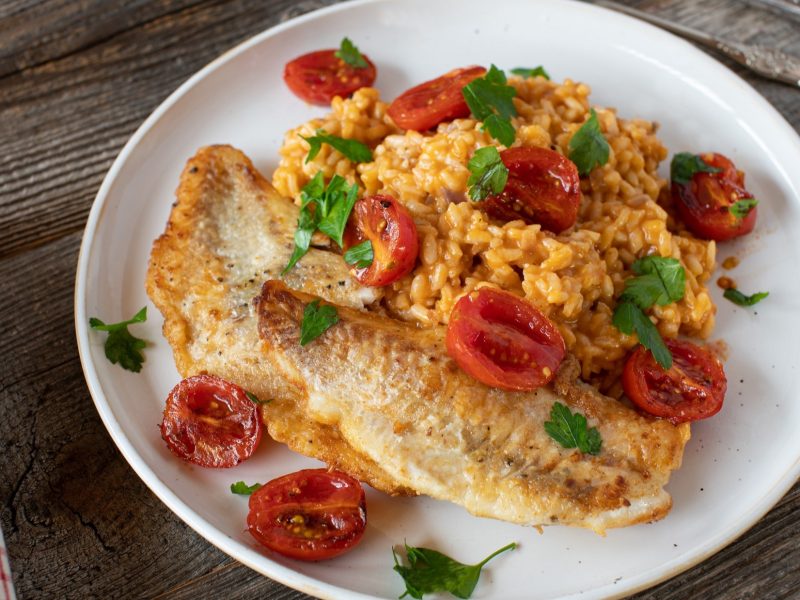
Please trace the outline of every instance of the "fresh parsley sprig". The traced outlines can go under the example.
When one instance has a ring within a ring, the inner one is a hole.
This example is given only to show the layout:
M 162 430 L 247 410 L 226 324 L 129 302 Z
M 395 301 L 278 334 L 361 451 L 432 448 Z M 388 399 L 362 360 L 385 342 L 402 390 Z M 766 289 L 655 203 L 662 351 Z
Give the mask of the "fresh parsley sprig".
M 532 78 L 540 76 L 547 80 L 551 79 L 548 73 L 543 66 L 540 65 L 533 68 L 529 68 L 519 67 L 511 69 L 511 73 L 526 78 Z
M 344 253 L 344 262 L 359 269 L 369 267 L 372 263 L 374 259 L 374 253 L 372 244 L 370 240 L 366 240 L 350 248 Z
M 328 304 L 320 306 L 320 300 L 317 299 L 306 305 L 301 323 L 300 340 L 300 345 L 304 346 L 320 336 L 328 329 L 340 321 L 336 307 Z
M 573 414 L 567 406 L 559 402 L 555 402 L 551 408 L 550 421 L 544 422 L 544 427 L 549 436 L 565 448 L 578 448 L 581 452 L 595 455 L 599 454 L 602 444 L 602 439 L 596 427 L 588 428 L 586 418 L 581 414 L 577 412 Z
M 688 184 L 697 172 L 715 173 L 721 172 L 721 169 L 709 165 L 698 155 L 686 152 L 682 152 L 674 155 L 670 166 L 670 177 L 672 181 L 681 184 Z
M 286 274 L 308 251 L 313 233 L 318 230 L 326 234 L 341 246 L 343 245 L 343 234 L 348 218 L 357 199 L 358 188 L 356 184 L 349 185 L 345 179 L 335 174 L 326 187 L 321 170 L 304 187 L 301 192 L 301 204 L 297 227 L 294 236 L 295 247 L 292 255 L 282 274 Z
M 440 592 L 448 592 L 459 598 L 466 599 L 470 597 L 476 586 L 480 576 L 482 567 L 493 558 L 502 553 L 516 548 L 516 543 L 510 543 L 474 565 L 468 565 L 457 561 L 438 551 L 421 547 L 415 547 L 404 544 L 409 566 L 400 564 L 396 550 L 392 549 L 395 563 L 394 570 L 400 574 L 406 584 L 406 590 L 400 599 L 408 595 L 418 600 L 425 594 Z
M 747 307 L 752 306 L 769 296 L 769 292 L 759 292 L 749 295 L 744 294 L 735 288 L 729 288 L 724 291 L 723 296 L 730 301 L 739 306 Z
M 341 40 L 340 47 L 334 54 L 335 56 L 351 66 L 358 68 L 366 68 L 368 63 L 359 50 L 352 42 L 349 38 L 346 37 Z
M 672 366 L 672 356 L 657 329 L 644 311 L 656 304 L 662 306 L 681 300 L 685 292 L 685 271 L 677 259 L 657 256 L 648 256 L 634 262 L 631 268 L 637 276 L 626 280 L 624 290 L 620 297 L 611 322 L 622 332 L 629 336 L 635 332 L 641 344 L 650 351 L 657 363 L 667 370 Z
M 238 481 L 230 485 L 230 489 L 231 493 L 241 495 L 250 495 L 262 487 L 262 484 L 258 483 L 253 484 L 248 486 L 244 481 Z
M 570 140 L 568 145 L 569 153 L 569 159 L 576 165 L 581 176 L 586 176 L 596 167 L 607 163 L 610 151 L 610 147 L 600 128 L 600 124 L 595 110 L 590 108 L 590 117 L 576 132 Z
M 731 214 L 738 219 L 744 219 L 756 205 L 758 205 L 759 201 L 753 198 L 745 198 L 737 201 L 730 205 L 728 209 Z
M 327 133 L 324 129 L 317 129 L 314 136 L 306 137 L 301 135 L 300 137 L 309 143 L 310 148 L 304 163 L 307 163 L 314 159 L 318 154 L 324 142 L 334 148 L 351 161 L 357 163 L 370 162 L 372 159 L 372 152 L 368 146 L 356 140 L 344 138 Z
M 114 364 L 118 364 L 128 371 L 139 372 L 145 359 L 141 351 L 147 346 L 145 341 L 130 334 L 127 326 L 146 321 L 146 307 L 143 307 L 135 316 L 128 320 L 113 324 L 107 324 L 95 317 L 90 318 L 89 323 L 90 327 L 95 330 L 109 332 L 104 346 L 105 356 Z
M 518 114 L 512 100 L 516 93 L 515 88 L 507 84 L 505 73 L 492 64 L 488 72 L 482 77 L 476 78 L 462 88 L 462 94 L 473 116 L 478 120 L 483 121 L 482 129 L 486 131 L 502 144 L 508 147 L 515 141 L 515 131 L 510 119 Z
M 476 202 L 484 199 L 491 194 L 500 194 L 504 189 L 510 172 L 504 164 L 496 147 L 492 146 L 486 146 L 475 151 L 468 163 L 470 174 L 467 184 L 469 188 L 469 197 Z

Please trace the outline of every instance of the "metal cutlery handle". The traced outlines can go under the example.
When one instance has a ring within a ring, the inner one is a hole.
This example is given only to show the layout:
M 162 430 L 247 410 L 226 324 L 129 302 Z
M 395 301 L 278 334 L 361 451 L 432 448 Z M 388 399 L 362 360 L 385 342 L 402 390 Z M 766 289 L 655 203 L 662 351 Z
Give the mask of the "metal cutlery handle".
M 800 59 L 777 50 L 755 45 L 731 42 L 706 33 L 630 7 L 607 0 L 594 0 L 593 3 L 640 19 L 719 52 L 761 76 L 800 88 Z

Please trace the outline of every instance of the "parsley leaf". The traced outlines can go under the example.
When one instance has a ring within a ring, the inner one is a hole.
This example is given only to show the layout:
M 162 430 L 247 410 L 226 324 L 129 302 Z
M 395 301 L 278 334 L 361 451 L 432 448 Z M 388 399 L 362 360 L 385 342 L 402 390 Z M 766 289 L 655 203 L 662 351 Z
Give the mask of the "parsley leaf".
M 357 199 L 358 191 L 358 186 L 354 184 L 348 188 L 346 182 L 343 178 L 339 178 L 342 183 L 342 189 L 335 192 L 335 195 L 332 194 L 328 200 L 328 210 L 323 213 L 318 226 L 319 230 L 326 234 L 337 243 L 340 247 L 343 246 L 343 234 L 350 214 Z M 328 187 L 333 186 L 334 181 L 339 175 L 335 175 Z
M 612 319 L 614 326 L 626 335 L 630 335 L 635 331 L 641 345 L 650 350 L 651 354 L 659 365 L 666 370 L 671 368 L 673 360 L 670 352 L 657 329 L 640 307 L 629 300 L 624 300 L 616 307 Z
M 323 143 L 327 144 L 334 148 L 351 161 L 358 163 L 372 161 L 372 153 L 368 146 L 356 140 L 344 138 L 327 133 L 324 129 L 317 129 L 314 136 L 310 137 L 299 136 L 309 143 L 310 147 L 305 162 L 306 164 L 315 158 L 319 152 Z
M 682 152 L 674 155 L 670 167 L 670 177 L 672 181 L 681 184 L 688 184 L 694 175 L 699 172 L 716 173 L 721 172 L 721 169 L 709 165 L 698 155 L 686 152 Z
M 124 369 L 134 372 L 139 372 L 145 359 L 141 351 L 147 346 L 145 341 L 132 335 L 128 330 L 128 325 L 146 322 L 146 307 L 144 307 L 129 320 L 113 324 L 106 324 L 98 318 L 92 317 L 89 321 L 90 327 L 95 330 L 109 332 L 104 346 L 105 356 L 114 364 L 119 363 Z
M 344 254 L 344 260 L 346 263 L 359 269 L 369 267 L 372 263 L 374 259 L 374 254 L 372 244 L 370 240 L 366 240 L 348 249 Z
M 594 109 L 590 109 L 590 117 L 576 132 L 569 141 L 569 159 L 576 165 L 581 176 L 586 176 L 596 167 L 607 163 L 609 156 L 610 148 L 608 142 L 601 132 L 599 120 Z
M 738 219 L 744 219 L 749 213 L 759 202 L 759 201 L 753 198 L 749 198 L 745 199 L 739 200 L 729 206 L 728 211 Z
M 750 296 L 744 294 L 735 288 L 729 288 L 724 291 L 723 296 L 730 301 L 740 306 L 752 306 L 769 296 L 769 292 L 760 292 L 749 295 Z
M 294 235 L 295 247 L 288 264 L 281 273 L 285 275 L 308 251 L 313 233 L 318 229 L 330 237 L 341 246 L 343 245 L 343 234 L 348 218 L 357 199 L 358 188 L 356 184 L 349 185 L 345 179 L 335 174 L 326 187 L 321 170 L 306 185 L 301 192 L 301 204 L 296 231 Z
M 472 200 L 477 201 L 484 199 L 491 194 L 500 194 L 505 187 L 509 174 L 509 170 L 504 164 L 496 147 L 492 146 L 486 146 L 475 151 L 468 163 L 468 167 L 471 173 L 467 183 L 469 187 L 469 195 Z
M 531 78 L 535 77 L 540 76 L 546 79 L 546 80 L 550 80 L 550 76 L 543 66 L 539 65 L 539 66 L 532 68 L 526 68 L 520 67 L 511 69 L 511 73 L 526 78 Z
M 507 147 L 514 143 L 515 131 L 510 121 L 511 117 L 517 116 L 517 112 L 512 100 L 516 93 L 516 89 L 507 84 L 505 73 L 492 64 L 489 71 L 482 77 L 476 78 L 462 88 L 462 94 L 473 116 L 478 120 L 483 121 L 482 129 L 487 131 L 493 137 Z
M 442 553 L 431 549 L 411 546 L 404 544 L 409 566 L 400 564 L 397 553 L 392 549 L 395 563 L 394 570 L 400 574 L 406 584 L 406 591 L 400 598 L 409 595 L 413 598 L 420 599 L 426 594 L 444 591 L 449 592 L 459 598 L 465 599 L 470 597 L 476 586 L 483 566 L 493 558 L 503 552 L 516 548 L 516 543 L 511 543 L 496 551 L 480 562 L 474 565 L 467 565 L 459 562 Z
M 249 391 L 245 390 L 245 394 L 248 399 L 252 402 L 257 405 L 270 403 L 271 401 L 270 399 L 264 400 L 260 400 L 256 395 Z
M 364 68 L 368 66 L 367 62 L 356 46 L 352 42 L 349 38 L 346 37 L 341 40 L 340 48 L 333 54 L 338 58 L 350 65 L 357 68 Z
M 544 427 L 549 436 L 565 448 L 577 448 L 582 452 L 596 455 L 600 452 L 602 441 L 597 428 L 588 428 L 586 418 L 581 414 L 577 412 L 573 414 L 567 406 L 559 402 L 555 402 L 552 407 L 550 415 L 551 421 L 544 422 Z
M 328 329 L 339 321 L 338 313 L 335 306 L 327 305 L 320 306 L 320 300 L 318 299 L 313 301 L 305 307 L 301 325 L 300 340 L 301 346 L 304 346 L 320 336 Z
M 243 481 L 239 481 L 230 485 L 230 489 L 233 494 L 244 495 L 249 495 L 258 490 L 263 484 L 257 483 L 249 486 Z
M 681 300 L 685 292 L 685 270 L 677 259 L 658 256 L 647 256 L 634 262 L 631 268 L 639 276 L 627 279 L 621 299 L 631 301 L 642 309 L 646 309 L 655 304 L 662 306 Z

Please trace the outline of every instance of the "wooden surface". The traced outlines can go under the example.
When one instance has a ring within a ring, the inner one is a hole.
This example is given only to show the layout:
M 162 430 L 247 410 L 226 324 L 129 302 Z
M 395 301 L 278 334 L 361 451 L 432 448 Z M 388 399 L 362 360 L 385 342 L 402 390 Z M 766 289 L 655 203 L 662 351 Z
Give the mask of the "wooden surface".
M 100 421 L 83 380 L 73 330 L 73 283 L 79 246 L 86 217 L 105 172 L 129 136 L 158 104 L 192 73 L 239 42 L 279 22 L 332 2 L 273 0 L 5 0 L 0 3 L 0 219 L 0 357 L 0 512 L 19 598 L 225 598 L 298 599 L 307 597 L 264 578 L 216 550 L 182 523 L 145 487 L 120 455 Z M 761 522 L 730 547 L 685 573 L 635 597 L 643 599 L 726 598 L 799 598 L 800 591 L 800 486 L 796 486 Z M 734 0 L 642 0 L 627 3 L 735 40 L 762 43 L 800 55 L 800 24 Z M 738 69 L 795 127 L 800 130 L 800 91 L 752 77 Z

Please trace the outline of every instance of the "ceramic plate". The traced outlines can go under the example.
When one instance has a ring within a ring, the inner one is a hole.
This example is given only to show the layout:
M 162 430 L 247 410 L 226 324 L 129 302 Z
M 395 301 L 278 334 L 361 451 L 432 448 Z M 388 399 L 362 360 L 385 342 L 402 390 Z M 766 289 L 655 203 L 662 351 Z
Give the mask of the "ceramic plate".
M 97 408 L 111 435 L 138 475 L 182 520 L 223 551 L 269 577 L 321 598 L 398 598 L 405 586 L 392 569 L 392 545 L 404 542 L 438 548 L 468 563 L 513 540 L 521 547 L 489 564 L 475 598 L 594 598 L 624 595 L 672 576 L 716 552 L 750 527 L 788 490 L 800 473 L 798 370 L 800 336 L 793 334 L 800 311 L 800 278 L 795 276 L 800 259 L 800 141 L 794 131 L 762 97 L 735 75 L 687 43 L 640 22 L 590 5 L 563 1 L 392 0 L 347 3 L 298 18 L 251 39 L 197 73 L 162 104 L 129 141 L 109 171 L 92 208 L 81 250 L 76 291 L 77 335 L 86 378 Z M 460 65 L 495 63 L 502 68 L 543 64 L 555 79 L 571 78 L 590 84 L 593 104 L 617 107 L 622 117 L 639 117 L 661 123 L 660 136 L 671 152 L 720 150 L 747 172 L 748 187 L 760 201 L 758 231 L 742 241 L 720 247 L 720 258 L 735 254 L 744 259 L 733 275 L 744 291 L 770 290 L 770 299 L 750 310 L 733 306 L 711 285 L 718 307 L 716 335 L 730 347 L 727 403 L 718 417 L 696 424 L 681 467 L 668 486 L 675 508 L 659 523 L 611 531 L 604 538 L 585 530 L 551 527 L 544 532 L 471 516 L 459 507 L 425 498 L 393 499 L 368 489 L 369 527 L 359 548 L 337 560 L 308 565 L 267 555 L 244 530 L 248 501 L 227 491 L 233 480 L 262 481 L 317 463 L 292 453 L 276 443 L 263 443 L 253 458 L 233 470 L 206 470 L 187 465 L 169 454 L 157 430 L 165 396 L 178 379 L 169 347 L 161 335 L 161 316 L 145 297 L 144 277 L 151 244 L 164 228 L 181 168 L 200 145 L 229 142 L 246 152 L 266 175 L 277 167 L 279 142 L 287 129 L 325 112 L 296 99 L 281 82 L 285 61 L 314 49 L 337 46 L 347 34 L 378 64 L 377 86 L 388 100 L 407 88 Z M 128 373 L 104 358 L 102 337 L 87 330 L 90 315 L 113 321 L 132 316 L 143 304 L 150 306 L 148 322 L 135 330 L 149 340 L 146 365 L 140 374 Z

